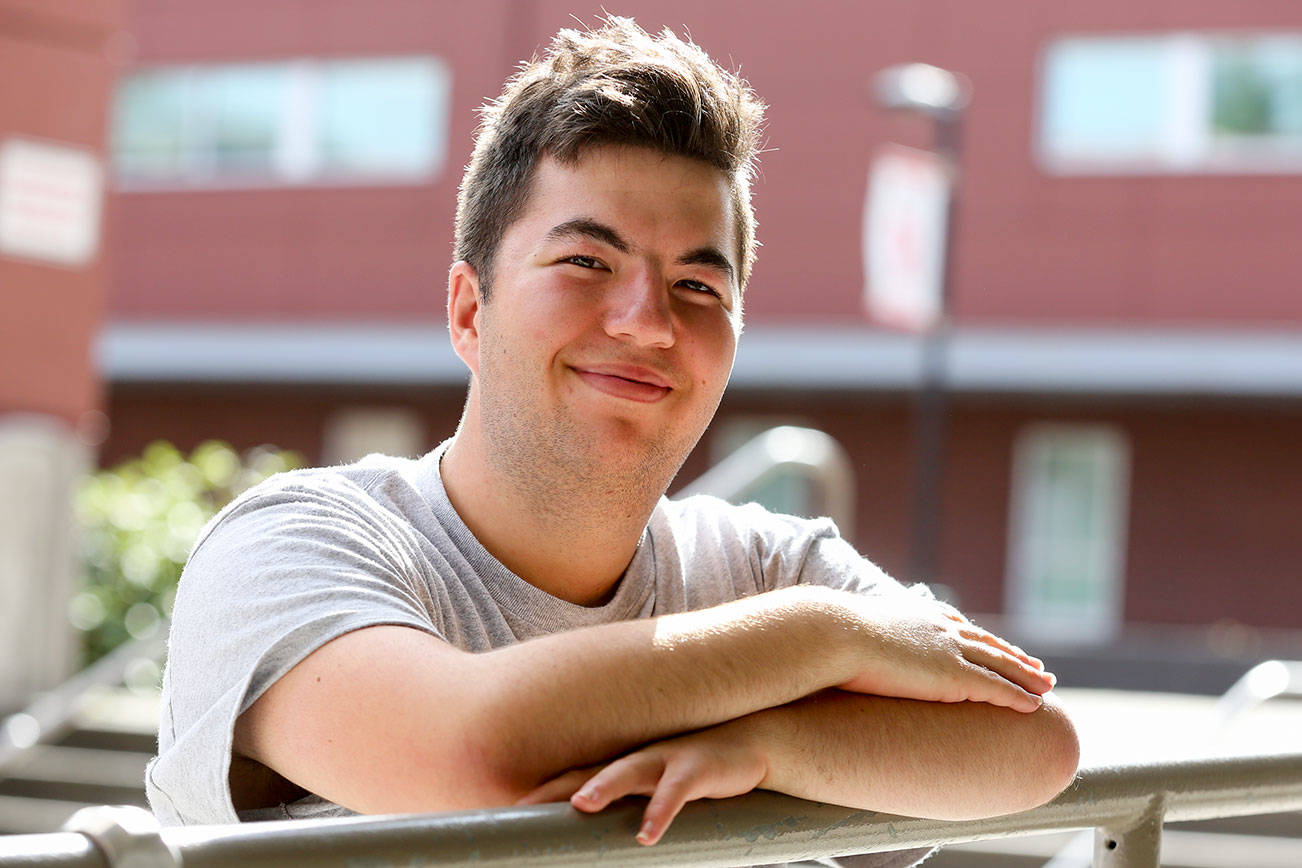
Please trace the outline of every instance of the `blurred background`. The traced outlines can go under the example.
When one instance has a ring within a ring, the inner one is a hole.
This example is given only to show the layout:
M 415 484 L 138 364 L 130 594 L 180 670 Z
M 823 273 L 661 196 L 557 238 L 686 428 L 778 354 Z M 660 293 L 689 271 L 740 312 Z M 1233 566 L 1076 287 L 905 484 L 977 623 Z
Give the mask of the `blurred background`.
M 1031 0 L 763 3 L 634 0 L 609 9 L 654 30 L 669 25 L 745 76 L 771 108 L 755 201 L 763 245 L 747 297 L 746 333 L 720 414 L 679 476 L 688 483 L 762 430 L 789 424 L 827 431 L 847 454 L 854 509 L 844 533 L 891 574 L 935 582 L 966 611 L 1045 655 L 1068 686 L 1217 695 L 1266 658 L 1302 659 L 1302 76 L 1302 8 L 1288 0 L 1044 3 Z M 478 106 L 561 26 L 595 22 L 601 6 L 533 0 L 133 0 L 0 0 L 0 713 L 20 709 L 121 640 L 155 636 L 189 540 L 210 513 L 242 486 L 284 467 L 349 460 L 371 451 L 418 455 L 454 431 L 467 375 L 447 345 L 444 306 L 457 183 L 469 154 Z M 806 487 L 775 483 L 763 496 L 780 509 L 815 510 Z M 957 74 L 909 81 L 881 72 L 918 61 Z

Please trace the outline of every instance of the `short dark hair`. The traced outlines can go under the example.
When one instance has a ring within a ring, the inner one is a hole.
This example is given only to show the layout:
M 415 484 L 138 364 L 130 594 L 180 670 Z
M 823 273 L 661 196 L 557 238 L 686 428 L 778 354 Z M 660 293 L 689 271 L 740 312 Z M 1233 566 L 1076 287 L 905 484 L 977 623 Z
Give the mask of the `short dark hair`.
M 739 287 L 747 284 L 755 256 L 755 220 L 750 197 L 765 107 L 742 78 L 721 68 L 701 48 L 666 29 L 654 38 L 629 18 L 611 16 L 594 30 L 561 29 L 554 37 L 544 57 L 530 62 L 508 80 L 501 95 L 483 106 L 473 154 L 459 189 L 454 257 L 471 263 L 481 275 L 481 290 L 486 299 L 496 252 L 505 231 L 524 211 L 539 157 L 545 153 L 564 164 L 574 165 L 589 146 L 636 145 L 704 161 L 728 176 L 736 225 Z

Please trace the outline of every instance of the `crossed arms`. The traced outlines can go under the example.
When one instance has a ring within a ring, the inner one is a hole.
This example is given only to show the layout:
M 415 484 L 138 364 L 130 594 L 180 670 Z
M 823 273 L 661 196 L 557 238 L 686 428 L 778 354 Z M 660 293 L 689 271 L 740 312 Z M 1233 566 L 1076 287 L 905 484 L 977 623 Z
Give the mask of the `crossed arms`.
M 1053 686 L 1038 660 L 969 623 L 947 606 L 911 597 L 863 596 L 811 586 L 796 586 L 701 611 L 574 630 L 478 654 L 465 653 L 428 634 L 405 627 L 372 627 L 347 634 L 319 648 L 268 689 L 236 723 L 235 750 L 312 792 L 361 813 L 452 810 L 569 798 L 581 810 L 596 810 L 630 792 L 651 795 L 639 841 L 654 843 L 687 799 L 733 795 L 760 787 L 825 801 L 895 813 L 953 819 L 1012 812 L 1049 800 L 1071 780 L 1078 760 L 1075 733 L 1061 709 L 1039 697 Z

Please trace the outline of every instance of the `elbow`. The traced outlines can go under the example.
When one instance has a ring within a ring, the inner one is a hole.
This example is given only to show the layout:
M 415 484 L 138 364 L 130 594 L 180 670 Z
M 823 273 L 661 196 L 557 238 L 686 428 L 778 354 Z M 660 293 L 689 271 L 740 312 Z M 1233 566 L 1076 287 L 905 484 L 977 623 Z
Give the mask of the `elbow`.
M 1080 744 L 1075 727 L 1067 713 L 1050 692 L 1039 710 L 1031 714 L 1028 722 L 1034 729 L 1028 741 L 1035 753 L 1034 762 L 1030 765 L 1035 772 L 1028 776 L 1025 789 L 1020 793 L 1019 803 L 1013 807 L 1013 811 L 1026 810 L 1049 802 L 1067 788 L 1075 779 L 1080 759 Z
M 457 774 L 466 791 L 474 793 L 475 808 L 512 805 L 542 782 L 525 759 L 529 754 L 518 742 L 518 734 L 502 723 L 505 719 L 486 709 L 484 714 L 468 714 L 460 727 Z
M 472 782 L 482 806 L 505 806 L 514 804 L 559 772 L 546 764 L 540 747 L 537 727 L 520 723 L 534 719 L 520 707 L 519 698 L 508 685 L 502 688 L 493 678 L 487 676 L 478 681 L 479 689 L 464 697 L 463 712 L 458 733 L 461 777 Z
M 1051 801 L 1070 785 L 1075 778 L 1079 761 L 1079 741 L 1071 719 L 1052 695 L 1048 693 L 1041 708 L 1031 713 L 984 708 L 1004 719 L 998 746 L 989 752 L 980 774 L 983 783 L 970 793 L 970 800 L 955 800 L 935 815 L 937 819 L 967 820 L 1012 814 L 1032 809 Z

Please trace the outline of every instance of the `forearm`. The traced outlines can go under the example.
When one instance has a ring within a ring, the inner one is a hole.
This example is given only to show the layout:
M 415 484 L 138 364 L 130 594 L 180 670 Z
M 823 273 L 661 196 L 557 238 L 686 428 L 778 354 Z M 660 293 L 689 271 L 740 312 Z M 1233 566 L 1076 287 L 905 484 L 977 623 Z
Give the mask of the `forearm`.
M 755 739 L 769 769 L 759 786 L 809 799 L 903 815 L 949 819 L 984 817 L 1024 810 L 1049 800 L 1068 784 L 1076 771 L 1078 747 L 1072 723 L 1050 695 L 1041 709 L 1028 715 L 978 702 L 938 703 L 862 695 L 830 690 L 778 708 L 761 711 L 724 725 L 737 737 Z
M 363 813 L 462 809 L 510 803 L 566 770 L 605 762 L 644 744 L 746 718 L 836 686 L 866 694 L 911 696 L 923 700 L 976 700 L 1032 710 L 1052 682 L 1026 655 L 962 620 L 913 598 L 868 598 L 829 589 L 802 586 L 767 593 L 706 610 L 588 628 L 542 637 L 484 653 L 468 653 L 424 632 L 401 626 L 376 626 L 345 634 L 316 650 L 277 681 L 240 716 L 234 732 L 234 752 L 257 761 L 312 792 Z
M 522 792 L 566 768 L 598 762 L 649 741 L 719 723 L 798 699 L 848 678 L 855 666 L 838 649 L 834 592 L 801 587 L 774 592 L 703 611 L 614 624 L 544 637 L 476 656 L 474 685 L 485 731 L 484 754 L 503 779 Z

